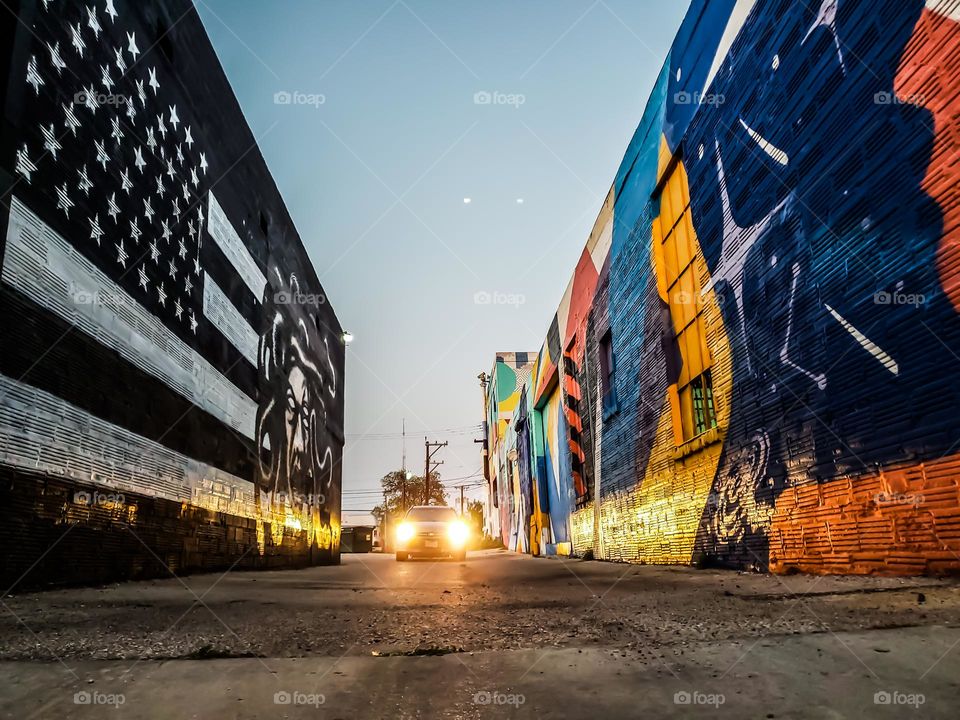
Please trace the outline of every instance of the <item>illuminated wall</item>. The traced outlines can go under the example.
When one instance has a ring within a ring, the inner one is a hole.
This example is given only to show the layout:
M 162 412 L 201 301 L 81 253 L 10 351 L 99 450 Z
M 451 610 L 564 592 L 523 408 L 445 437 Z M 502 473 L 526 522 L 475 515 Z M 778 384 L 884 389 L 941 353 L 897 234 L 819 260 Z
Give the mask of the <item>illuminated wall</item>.
M 960 357 L 960 174 L 957 91 L 960 75 L 960 0 L 755 0 L 695 0 L 676 38 L 543 345 L 530 381 L 530 405 L 546 419 L 546 464 L 531 466 L 572 502 L 550 504 L 548 526 L 567 528 L 574 553 L 649 563 L 712 563 L 779 571 L 915 573 L 960 569 L 960 396 L 951 377 Z
M 90 4 L 73 0 L 17 0 L 0 17 L 0 194 L 4 198 L 0 239 L 0 538 L 7 549 L 0 560 L 0 579 L 27 584 L 104 582 L 201 570 L 295 566 L 338 561 L 345 352 L 340 325 L 190 0 Z

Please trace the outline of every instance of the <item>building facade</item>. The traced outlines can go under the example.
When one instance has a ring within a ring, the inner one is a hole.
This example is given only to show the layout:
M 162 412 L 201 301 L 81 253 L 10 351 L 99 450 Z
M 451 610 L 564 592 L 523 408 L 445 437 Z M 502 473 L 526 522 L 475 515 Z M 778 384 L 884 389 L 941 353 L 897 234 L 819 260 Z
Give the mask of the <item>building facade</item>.
M 693 0 L 524 385 L 515 391 L 533 428 L 530 459 L 514 487 L 531 487 L 540 523 L 520 524 L 541 534 L 524 548 L 643 563 L 700 563 L 786 572 L 937 573 L 960 570 L 960 394 L 950 375 L 960 364 L 960 130 L 958 126 L 960 63 L 960 0 L 921 0 Z M 509 427 L 502 445 L 519 442 L 523 428 Z
M 293 566 L 338 561 L 344 378 L 344 335 L 190 0 L 85 3 L 74 0 L 14 0 L 0 18 L 0 97 L 3 103 L 0 149 L 3 232 L 0 236 L 0 536 L 0 579 L 8 586 L 101 582 L 213 569 Z

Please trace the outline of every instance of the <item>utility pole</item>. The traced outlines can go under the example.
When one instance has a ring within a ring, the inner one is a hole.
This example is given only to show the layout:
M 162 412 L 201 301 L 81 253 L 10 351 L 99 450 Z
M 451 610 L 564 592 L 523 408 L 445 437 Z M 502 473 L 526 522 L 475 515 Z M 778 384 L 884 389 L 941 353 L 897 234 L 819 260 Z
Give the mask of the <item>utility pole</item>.
M 430 505 L 430 474 L 432 467 L 443 463 L 443 461 L 435 461 L 431 462 L 434 455 L 442 448 L 447 446 L 449 442 L 430 442 L 425 436 L 425 474 L 424 478 L 425 486 L 425 504 Z
M 465 486 L 461 485 L 460 488 L 460 511 L 461 517 L 465 516 L 465 509 L 464 496 Z

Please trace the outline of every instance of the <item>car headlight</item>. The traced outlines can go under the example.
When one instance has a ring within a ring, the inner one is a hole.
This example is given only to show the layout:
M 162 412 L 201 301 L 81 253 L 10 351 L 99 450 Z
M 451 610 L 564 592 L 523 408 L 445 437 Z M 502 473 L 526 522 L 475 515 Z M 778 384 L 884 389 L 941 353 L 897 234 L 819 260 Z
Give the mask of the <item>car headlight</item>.
M 451 523 L 448 527 L 448 535 L 451 543 L 457 546 L 461 546 L 465 544 L 469 535 L 469 528 L 462 522 L 459 521 Z
M 415 533 L 414 527 L 412 524 L 404 522 L 399 525 L 397 529 L 397 538 L 400 543 L 405 542 L 412 539 Z

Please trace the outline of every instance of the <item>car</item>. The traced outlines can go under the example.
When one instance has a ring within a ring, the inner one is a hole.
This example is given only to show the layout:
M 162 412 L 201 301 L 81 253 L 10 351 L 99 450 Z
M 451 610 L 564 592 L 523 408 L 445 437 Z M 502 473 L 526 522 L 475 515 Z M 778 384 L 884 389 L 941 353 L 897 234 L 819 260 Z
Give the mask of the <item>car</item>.
M 452 507 L 423 505 L 410 508 L 396 530 L 396 561 L 404 561 L 412 557 L 451 557 L 458 561 L 464 561 L 466 557 L 466 548 L 469 538 L 469 528 Z

